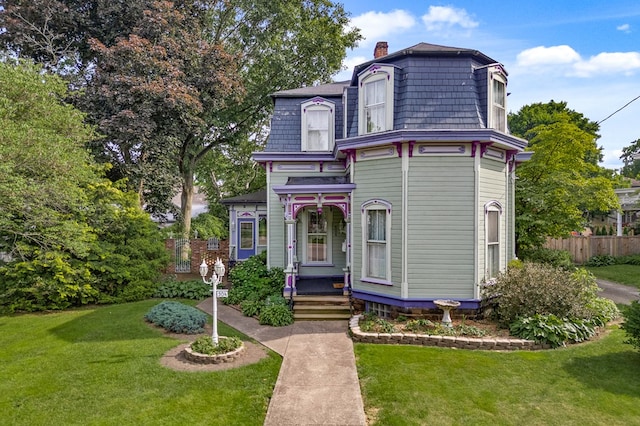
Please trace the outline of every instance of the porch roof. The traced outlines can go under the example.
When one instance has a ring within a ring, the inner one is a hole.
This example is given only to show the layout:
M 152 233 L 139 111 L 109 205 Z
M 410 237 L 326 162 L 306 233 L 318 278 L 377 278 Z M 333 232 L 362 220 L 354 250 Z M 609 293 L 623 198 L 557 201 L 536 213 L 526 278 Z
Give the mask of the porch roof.
M 285 185 L 273 185 L 274 192 L 279 195 L 289 194 L 312 193 L 351 193 L 356 186 L 355 184 L 349 182 L 348 176 L 312 176 L 308 177 L 289 177 Z

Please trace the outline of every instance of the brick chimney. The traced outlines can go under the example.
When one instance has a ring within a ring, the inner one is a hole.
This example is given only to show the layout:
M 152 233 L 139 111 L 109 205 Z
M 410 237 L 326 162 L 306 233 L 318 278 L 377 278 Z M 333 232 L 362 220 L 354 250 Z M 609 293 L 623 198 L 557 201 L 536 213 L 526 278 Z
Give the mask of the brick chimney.
M 375 47 L 374 54 L 374 59 L 376 59 L 387 55 L 388 53 L 388 43 L 384 41 L 378 41 Z

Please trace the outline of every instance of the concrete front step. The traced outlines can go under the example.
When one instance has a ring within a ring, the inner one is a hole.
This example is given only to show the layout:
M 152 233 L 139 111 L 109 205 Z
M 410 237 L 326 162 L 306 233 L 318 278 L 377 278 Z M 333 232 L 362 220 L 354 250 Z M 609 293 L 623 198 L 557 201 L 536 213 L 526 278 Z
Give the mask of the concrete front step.
M 347 296 L 294 296 L 294 316 L 295 320 L 342 320 L 350 318 L 351 314 L 350 309 L 349 300 Z

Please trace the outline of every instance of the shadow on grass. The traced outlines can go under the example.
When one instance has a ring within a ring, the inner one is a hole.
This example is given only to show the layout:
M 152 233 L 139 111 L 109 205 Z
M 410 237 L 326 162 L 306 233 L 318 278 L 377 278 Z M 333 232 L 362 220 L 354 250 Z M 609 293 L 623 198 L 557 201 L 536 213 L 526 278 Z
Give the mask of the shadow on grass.
M 85 342 L 100 342 L 147 339 L 154 339 L 162 336 L 162 332 L 154 329 L 144 320 L 144 315 L 159 301 L 145 301 L 97 307 L 93 309 L 82 311 L 72 319 L 51 329 L 52 334 L 70 343 Z
M 636 397 L 640 396 L 640 389 L 637 384 L 640 383 L 640 370 L 638 366 L 640 362 L 640 352 L 632 350 L 612 352 L 599 355 L 574 357 L 564 364 L 563 368 L 576 379 L 589 387 L 616 394 L 626 395 Z

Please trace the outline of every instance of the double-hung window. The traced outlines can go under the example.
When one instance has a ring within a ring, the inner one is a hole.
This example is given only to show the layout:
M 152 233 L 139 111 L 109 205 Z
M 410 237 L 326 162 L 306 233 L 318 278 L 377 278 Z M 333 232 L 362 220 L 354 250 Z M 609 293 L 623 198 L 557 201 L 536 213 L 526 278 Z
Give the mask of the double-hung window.
M 363 248 L 363 254 L 362 277 L 365 280 L 380 283 L 390 283 L 391 279 L 390 272 L 390 245 L 391 205 L 385 201 L 379 200 L 371 200 L 364 204 L 362 208 Z
M 302 151 L 332 151 L 334 143 L 335 121 L 334 112 L 336 107 L 333 103 L 322 98 L 316 98 L 301 105 L 301 120 L 302 126 L 301 130 L 302 142 Z
M 304 246 L 304 254 L 305 264 L 326 264 L 331 262 L 331 257 L 330 244 L 331 234 L 329 231 L 331 228 L 331 210 L 312 209 L 314 210 L 307 210 L 303 223 L 305 234 L 306 242 Z
M 486 278 L 489 279 L 496 277 L 500 269 L 500 240 L 501 234 L 500 230 L 501 226 L 502 207 L 499 203 L 494 201 L 485 206 L 486 255 Z
M 506 77 L 500 72 L 497 71 L 489 73 L 489 123 L 490 123 L 489 127 L 503 132 L 507 132 L 507 125 L 506 100 L 507 96 L 506 89 Z
M 394 70 L 393 66 L 375 64 L 359 76 L 359 134 L 376 133 L 393 129 L 394 80 Z

